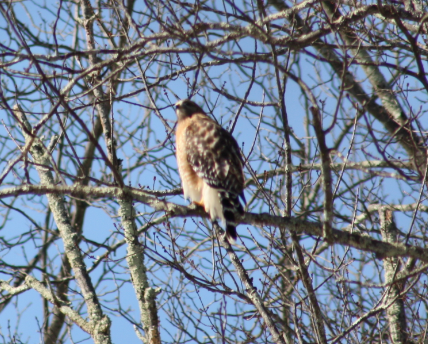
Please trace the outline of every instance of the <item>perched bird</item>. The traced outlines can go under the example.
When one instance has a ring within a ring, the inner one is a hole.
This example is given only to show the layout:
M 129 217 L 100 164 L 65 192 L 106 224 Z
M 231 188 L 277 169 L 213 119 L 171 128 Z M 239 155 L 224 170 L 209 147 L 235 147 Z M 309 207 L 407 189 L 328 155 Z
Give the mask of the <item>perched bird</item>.
M 226 228 L 226 238 L 236 240 L 237 236 L 236 229 L 239 215 L 243 215 L 244 211 L 239 199 L 240 196 L 245 201 L 243 190 L 244 186 L 243 163 L 238 144 L 231 134 L 212 119 L 193 101 L 185 99 L 178 101 L 175 105 L 178 123 L 176 131 L 176 155 L 185 198 L 189 198 L 195 203 L 204 207 L 206 212 L 210 214 L 212 220 L 217 218 L 221 219 Z

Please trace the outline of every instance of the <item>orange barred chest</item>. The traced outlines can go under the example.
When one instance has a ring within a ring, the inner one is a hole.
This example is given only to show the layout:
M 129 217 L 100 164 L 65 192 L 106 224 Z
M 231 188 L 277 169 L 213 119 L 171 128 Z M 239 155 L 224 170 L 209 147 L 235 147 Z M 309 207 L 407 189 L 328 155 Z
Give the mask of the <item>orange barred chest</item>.
M 208 185 L 205 180 L 197 175 L 197 174 L 190 164 L 189 161 L 195 160 L 194 157 L 188 157 L 189 137 L 185 136 L 189 125 L 193 125 L 199 131 L 192 133 L 199 138 L 203 138 L 202 142 L 206 140 L 207 133 L 203 128 L 207 125 L 204 122 L 200 123 L 198 116 L 194 116 L 194 118 L 188 118 L 182 121 L 179 121 L 176 133 L 176 143 L 177 151 L 176 153 L 180 177 L 182 181 L 183 192 L 185 197 L 205 208 L 205 211 L 209 213 L 211 218 L 220 218 L 222 222 L 225 222 L 222 207 L 220 201 L 218 190 Z M 210 148 L 201 146 L 197 148 L 198 154 L 205 157 L 201 160 L 206 160 L 207 156 L 200 152 Z M 214 166 L 208 167 L 209 163 L 206 161 L 200 161 L 198 165 L 203 164 L 208 169 L 213 169 Z M 192 144 L 197 144 L 194 140 Z
M 185 198 L 190 198 L 192 201 L 197 202 L 201 201 L 202 195 L 203 180 L 197 175 L 188 162 L 186 148 L 186 138 L 185 131 L 187 127 L 190 123 L 190 118 L 188 118 L 179 122 L 177 127 L 176 134 L 176 154 L 178 165 L 179 172 L 182 183 L 183 191 Z

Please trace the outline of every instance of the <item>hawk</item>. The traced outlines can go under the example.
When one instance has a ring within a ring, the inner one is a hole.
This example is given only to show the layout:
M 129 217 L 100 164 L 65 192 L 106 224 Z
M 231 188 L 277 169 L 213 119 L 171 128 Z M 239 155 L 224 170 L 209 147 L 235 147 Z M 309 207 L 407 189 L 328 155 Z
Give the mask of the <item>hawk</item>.
M 176 153 L 178 168 L 182 183 L 184 197 L 189 198 L 195 203 L 203 207 L 213 220 L 219 218 L 225 225 L 227 238 L 236 240 L 237 236 L 236 228 L 239 215 L 243 215 L 244 211 L 240 202 L 239 197 L 245 202 L 244 193 L 244 185 L 243 162 L 237 142 L 229 132 L 223 128 L 206 114 L 201 107 L 191 100 L 185 99 L 178 101 L 175 105 L 177 117 L 176 142 Z

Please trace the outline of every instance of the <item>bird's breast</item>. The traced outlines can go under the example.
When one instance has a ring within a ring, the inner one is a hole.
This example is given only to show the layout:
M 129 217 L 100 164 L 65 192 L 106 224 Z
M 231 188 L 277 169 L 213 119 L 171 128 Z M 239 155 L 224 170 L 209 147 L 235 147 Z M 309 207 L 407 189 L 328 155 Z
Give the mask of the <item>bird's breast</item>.
M 189 123 L 190 119 L 186 119 L 179 122 L 177 127 L 176 134 L 176 154 L 180 178 L 181 178 L 184 196 L 185 198 L 189 198 L 193 201 L 199 202 L 202 198 L 202 194 L 203 180 L 198 176 L 189 163 L 186 148 L 186 138 L 185 131 Z

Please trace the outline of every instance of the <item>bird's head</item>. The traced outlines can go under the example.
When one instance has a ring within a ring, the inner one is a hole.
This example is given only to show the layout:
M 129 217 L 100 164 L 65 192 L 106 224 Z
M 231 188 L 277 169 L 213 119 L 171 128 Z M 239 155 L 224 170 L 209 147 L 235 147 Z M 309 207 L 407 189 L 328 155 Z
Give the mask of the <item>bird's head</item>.
M 183 120 L 186 118 L 190 117 L 194 114 L 199 113 L 205 114 L 205 113 L 201 107 L 194 102 L 188 99 L 183 99 L 185 100 L 179 100 L 175 105 L 176 113 L 179 120 Z

